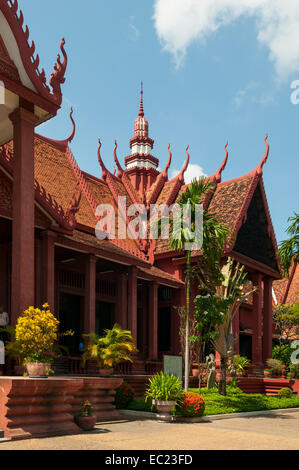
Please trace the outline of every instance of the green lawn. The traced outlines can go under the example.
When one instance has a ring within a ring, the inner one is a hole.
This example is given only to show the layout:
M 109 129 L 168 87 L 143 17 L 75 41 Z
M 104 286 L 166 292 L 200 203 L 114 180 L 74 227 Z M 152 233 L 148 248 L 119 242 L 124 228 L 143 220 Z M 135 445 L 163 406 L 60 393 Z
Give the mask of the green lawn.
M 228 388 L 226 397 L 221 396 L 216 389 L 209 391 L 202 389 L 201 395 L 204 399 L 206 403 L 206 407 L 204 415 L 209 415 L 233 413 L 254 411 L 289 408 L 299 407 L 299 397 L 285 398 L 279 398 L 276 396 L 268 396 L 260 394 L 245 394 L 236 388 Z M 141 411 L 157 411 L 151 409 L 151 401 L 145 401 L 144 398 L 137 398 L 130 403 L 127 409 Z M 190 389 L 190 391 L 197 393 L 198 389 Z

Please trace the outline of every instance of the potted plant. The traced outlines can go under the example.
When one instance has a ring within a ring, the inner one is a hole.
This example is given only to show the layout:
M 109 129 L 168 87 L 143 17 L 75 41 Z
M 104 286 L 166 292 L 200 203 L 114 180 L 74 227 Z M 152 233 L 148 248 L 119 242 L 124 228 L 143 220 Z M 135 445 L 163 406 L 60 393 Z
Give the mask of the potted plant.
M 16 341 L 20 347 L 21 354 L 24 358 L 24 364 L 26 367 L 29 377 L 34 378 L 47 378 L 51 371 L 51 363 L 53 362 L 55 345 L 58 337 L 58 328 L 59 322 L 51 312 L 46 302 L 41 309 L 30 306 L 18 319 L 16 327 Z
M 82 356 L 83 366 L 85 366 L 87 360 L 95 360 L 99 368 L 100 375 L 105 376 L 109 376 L 112 374 L 114 365 L 124 361 L 128 361 L 132 362 L 131 354 L 137 351 L 130 331 L 122 329 L 119 325 L 115 324 L 111 330 L 108 329 L 104 330 L 105 336 L 101 337 L 93 332 L 82 337 L 89 339 L 85 351 Z
M 86 400 L 81 403 L 81 407 L 79 413 L 75 415 L 74 419 L 76 423 L 79 427 L 85 431 L 87 431 L 93 429 L 96 423 L 97 419 L 96 415 L 92 415 L 92 407 L 93 409 L 92 403 L 88 400 Z
M 199 371 L 199 365 L 195 363 L 193 363 L 192 366 L 192 376 L 194 377 L 198 377 Z
M 272 358 L 271 358 L 266 361 L 266 362 L 269 368 L 271 369 L 272 373 L 272 377 L 281 377 L 282 373 L 282 364 L 279 360 Z
M 232 366 L 229 366 L 233 368 L 237 377 L 241 377 L 245 375 L 245 371 L 248 367 L 249 366 L 251 361 L 246 357 L 245 357 L 238 355 L 234 355 L 233 357 Z
M 171 376 L 162 372 L 158 373 L 149 380 L 149 387 L 147 388 L 145 396 L 152 399 L 152 405 L 156 406 L 158 411 L 157 418 L 162 421 L 171 422 L 173 418 L 170 413 L 171 409 L 176 406 L 181 399 L 183 395 L 183 390 L 181 381 L 176 377 L 172 375 Z

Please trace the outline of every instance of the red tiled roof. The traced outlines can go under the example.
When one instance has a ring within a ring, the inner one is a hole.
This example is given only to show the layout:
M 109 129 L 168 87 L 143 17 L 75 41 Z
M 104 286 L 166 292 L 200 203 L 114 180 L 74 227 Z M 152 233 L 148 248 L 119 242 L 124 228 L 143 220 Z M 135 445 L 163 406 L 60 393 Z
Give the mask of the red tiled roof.
M 276 299 L 278 303 L 284 303 L 289 305 L 293 305 L 299 301 L 299 269 L 298 265 L 293 265 L 290 269 L 289 278 L 285 278 L 281 280 L 275 281 L 273 283 L 273 287 Z

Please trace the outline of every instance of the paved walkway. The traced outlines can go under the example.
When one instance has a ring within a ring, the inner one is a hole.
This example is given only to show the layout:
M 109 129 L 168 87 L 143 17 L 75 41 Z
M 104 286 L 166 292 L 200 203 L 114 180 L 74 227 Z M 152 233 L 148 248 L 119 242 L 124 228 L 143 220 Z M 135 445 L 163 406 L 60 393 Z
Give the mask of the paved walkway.
M 0 450 L 60 450 L 193 450 L 299 450 L 299 411 L 292 412 L 277 412 L 267 415 L 220 420 L 218 421 L 187 424 L 180 423 L 166 424 L 150 420 L 130 421 L 121 421 L 99 425 L 91 432 L 78 435 L 10 442 L 0 444 Z

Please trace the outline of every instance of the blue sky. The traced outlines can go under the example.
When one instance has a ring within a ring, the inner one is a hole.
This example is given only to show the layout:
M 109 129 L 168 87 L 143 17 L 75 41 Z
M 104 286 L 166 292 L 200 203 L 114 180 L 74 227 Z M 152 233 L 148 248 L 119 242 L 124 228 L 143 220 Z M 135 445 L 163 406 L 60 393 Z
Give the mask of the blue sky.
M 288 219 L 298 207 L 299 105 L 290 104 L 291 81 L 299 79 L 299 40 L 297 51 L 288 61 L 280 46 L 280 37 L 269 37 L 268 32 L 273 30 L 270 20 L 263 29 L 266 19 L 252 11 L 243 10 L 235 18 L 231 15 L 219 23 L 211 31 L 199 21 L 191 21 L 186 12 L 180 12 L 177 0 L 138 1 L 134 0 L 91 0 L 84 2 L 78 0 L 53 1 L 18 0 L 30 30 L 30 38 L 34 39 L 41 64 L 50 76 L 59 47 L 60 40 L 64 35 L 69 60 L 66 83 L 63 87 L 64 100 L 62 108 L 56 118 L 40 127 L 38 132 L 56 139 L 64 138 L 70 133 L 69 108 L 73 106 L 78 131 L 71 147 L 82 169 L 96 175 L 100 175 L 96 152 L 98 136 L 103 141 L 102 154 L 108 168 L 113 169 L 113 140 L 118 139 L 120 160 L 130 153 L 129 140 L 133 135 L 133 125 L 138 113 L 141 78 L 144 83 L 144 111 L 150 125 L 150 136 L 155 140 L 154 155 L 160 159 L 160 167 L 164 166 L 168 158 L 167 145 L 171 142 L 173 153 L 173 168 L 180 169 L 185 159 L 185 146 L 190 145 L 191 163 L 200 166 L 206 174 L 212 174 L 218 169 L 224 157 L 224 145 L 228 138 L 230 157 L 223 179 L 230 179 L 246 173 L 257 166 L 265 152 L 264 136 L 269 132 L 270 156 L 264 170 L 264 180 L 273 222 L 278 241 L 284 239 Z M 223 0 L 224 8 L 233 8 L 235 0 Z M 188 0 L 184 5 L 192 5 L 197 0 Z M 269 0 L 251 0 L 258 4 Z M 277 25 L 277 16 L 272 21 Z

